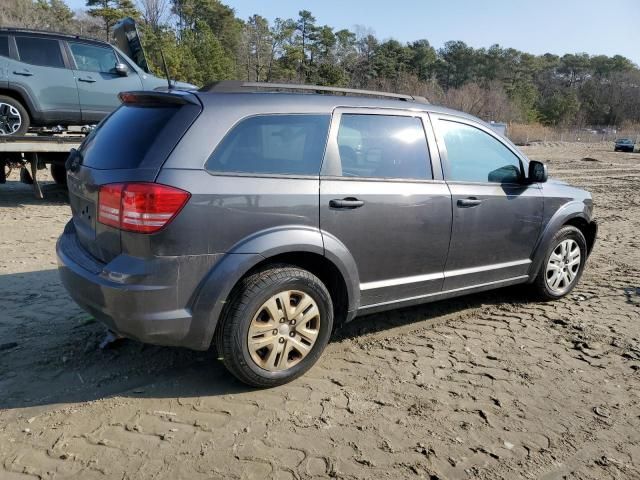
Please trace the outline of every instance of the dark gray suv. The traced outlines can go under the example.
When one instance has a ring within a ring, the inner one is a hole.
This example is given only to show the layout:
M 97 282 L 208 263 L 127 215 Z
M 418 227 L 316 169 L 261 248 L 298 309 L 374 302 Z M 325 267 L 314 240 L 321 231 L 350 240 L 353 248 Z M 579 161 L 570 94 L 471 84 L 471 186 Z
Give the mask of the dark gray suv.
M 333 95 L 264 92 L 269 85 L 243 84 L 231 87 L 220 85 L 197 92 L 134 92 L 121 95 L 123 104 L 92 132 L 67 162 L 69 194 L 73 215 L 57 245 L 60 275 L 71 297 L 115 332 L 141 341 L 204 350 L 214 343 L 227 368 L 246 384 L 271 387 L 294 379 L 311 367 L 323 351 L 334 328 L 361 315 L 526 282 L 545 300 L 565 296 L 578 282 L 596 237 L 590 193 L 547 178 L 545 165 L 528 159 L 510 142 L 474 117 L 404 96 L 376 93 L 396 99 Z

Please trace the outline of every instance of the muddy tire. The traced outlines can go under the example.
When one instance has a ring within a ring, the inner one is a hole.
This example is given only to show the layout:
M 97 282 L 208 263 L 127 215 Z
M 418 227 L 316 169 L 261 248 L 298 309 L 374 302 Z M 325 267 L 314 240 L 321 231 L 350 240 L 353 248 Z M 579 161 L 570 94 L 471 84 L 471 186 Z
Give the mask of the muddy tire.
M 30 125 L 30 118 L 28 113 L 24 106 L 17 100 L 8 96 L 0 95 L 0 136 L 17 136 L 26 134 Z
M 271 387 L 287 383 L 302 375 L 314 365 L 329 341 L 333 326 L 333 307 L 330 295 L 324 284 L 311 272 L 292 266 L 277 266 L 255 273 L 243 279 L 233 291 L 216 332 L 216 348 L 227 369 L 242 382 L 255 387 Z
M 561 298 L 571 292 L 579 281 L 583 272 L 587 257 L 587 243 L 584 236 L 580 230 L 572 226 L 563 226 L 554 236 L 546 253 L 544 261 L 533 284 L 534 293 L 542 300 L 553 300 Z

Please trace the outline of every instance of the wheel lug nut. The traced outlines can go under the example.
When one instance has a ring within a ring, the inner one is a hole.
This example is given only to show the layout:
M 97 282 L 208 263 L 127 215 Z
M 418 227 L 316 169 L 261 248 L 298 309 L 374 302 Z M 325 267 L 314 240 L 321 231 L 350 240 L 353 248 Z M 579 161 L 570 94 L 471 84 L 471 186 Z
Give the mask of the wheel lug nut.
M 279 340 L 279 343 L 284 343 L 285 339 L 281 337 Z
M 294 333 L 293 331 L 289 333 L 290 337 L 294 337 L 295 335 L 295 331 Z
M 282 317 L 280 320 L 280 323 L 284 323 L 285 321 L 284 317 L 283 319 Z
M 292 325 L 295 325 L 296 324 L 296 320 L 294 319 L 290 321 L 291 326 Z
M 272 331 L 273 335 L 277 335 L 278 331 L 279 330 L 275 329 Z

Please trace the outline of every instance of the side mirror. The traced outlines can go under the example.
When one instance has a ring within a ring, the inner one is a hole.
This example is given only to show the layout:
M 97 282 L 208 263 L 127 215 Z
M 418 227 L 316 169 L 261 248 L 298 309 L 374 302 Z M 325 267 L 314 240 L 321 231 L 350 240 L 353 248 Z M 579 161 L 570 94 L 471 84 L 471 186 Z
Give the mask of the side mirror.
M 546 164 L 532 159 L 529 163 L 528 179 L 530 183 L 543 183 L 547 181 L 548 177 L 548 170 Z
M 129 71 L 129 70 L 126 64 L 122 63 L 117 63 L 115 66 L 115 70 L 118 75 L 123 76 L 127 76 Z

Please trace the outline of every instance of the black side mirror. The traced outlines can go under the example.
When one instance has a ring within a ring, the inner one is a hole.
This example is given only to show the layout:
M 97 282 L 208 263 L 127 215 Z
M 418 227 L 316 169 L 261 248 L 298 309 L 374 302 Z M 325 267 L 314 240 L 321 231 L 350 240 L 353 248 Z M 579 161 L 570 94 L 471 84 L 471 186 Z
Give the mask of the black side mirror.
M 118 75 L 123 76 L 127 76 L 129 71 L 129 70 L 126 64 L 122 63 L 117 63 L 115 66 L 115 70 Z
M 543 183 L 547 181 L 548 177 L 548 170 L 546 164 L 534 160 L 529 161 L 529 166 L 528 177 L 529 183 Z

